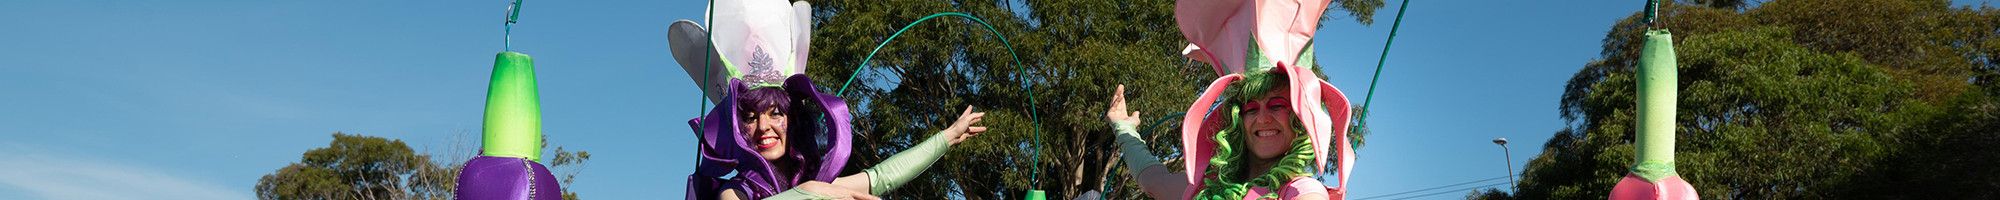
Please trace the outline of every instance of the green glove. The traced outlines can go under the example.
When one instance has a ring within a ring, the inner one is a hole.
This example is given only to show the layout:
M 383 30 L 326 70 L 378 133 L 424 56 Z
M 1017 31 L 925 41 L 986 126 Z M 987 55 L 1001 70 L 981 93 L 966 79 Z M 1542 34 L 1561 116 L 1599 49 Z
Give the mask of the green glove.
M 829 200 L 838 199 L 838 198 L 812 192 L 801 189 L 796 188 L 765 198 L 767 200 Z
M 885 160 L 884 162 L 865 170 L 870 180 L 870 194 L 883 194 L 902 185 L 915 178 L 948 150 L 949 145 L 949 138 L 943 133 L 938 133 L 918 144 Z
M 1146 144 L 1140 135 L 1136 132 L 1137 124 L 1132 122 L 1114 122 L 1112 124 L 1115 132 L 1116 144 L 1120 147 L 1120 151 L 1125 155 L 1122 157 L 1128 169 L 1134 171 L 1143 170 L 1149 167 L 1160 165 L 1161 161 L 1152 155 Z

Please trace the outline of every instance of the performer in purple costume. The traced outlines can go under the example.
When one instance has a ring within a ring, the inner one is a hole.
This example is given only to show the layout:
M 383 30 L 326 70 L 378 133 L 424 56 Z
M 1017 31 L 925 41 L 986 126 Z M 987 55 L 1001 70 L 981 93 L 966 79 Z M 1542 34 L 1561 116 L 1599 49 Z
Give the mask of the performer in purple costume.
M 705 29 L 693 21 L 682 20 L 670 25 L 670 41 L 675 58 L 693 80 L 704 88 L 710 101 L 718 104 L 704 116 L 688 121 L 701 138 L 698 147 L 701 159 L 688 181 L 688 199 L 872 199 L 913 179 L 942 155 L 948 146 L 986 131 L 986 127 L 973 126 L 985 115 L 967 109 L 950 127 L 858 174 L 839 176 L 851 152 L 852 137 L 849 110 L 843 99 L 823 92 L 804 74 L 810 33 L 810 6 L 803 2 L 791 4 L 775 0 L 725 1 L 712 5 L 711 29 Z

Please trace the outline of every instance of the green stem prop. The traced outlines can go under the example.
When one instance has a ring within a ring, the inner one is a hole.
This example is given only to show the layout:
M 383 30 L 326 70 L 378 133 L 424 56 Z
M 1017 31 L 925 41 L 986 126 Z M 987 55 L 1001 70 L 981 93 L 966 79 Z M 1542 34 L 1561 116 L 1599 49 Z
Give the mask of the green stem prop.
M 497 55 L 490 83 L 483 121 L 482 146 L 482 155 L 491 156 L 524 158 L 530 160 L 539 160 L 541 145 L 541 128 L 538 96 L 532 58 L 528 55 L 517 52 L 507 51 Z
M 1672 45 L 1672 36 L 1666 29 L 1646 31 L 1646 39 L 1638 69 L 1639 121 L 1636 140 L 1638 152 L 1633 172 L 1650 181 L 1655 181 L 1665 177 L 1674 175 L 1675 124 L 1677 92 L 1677 63 Z

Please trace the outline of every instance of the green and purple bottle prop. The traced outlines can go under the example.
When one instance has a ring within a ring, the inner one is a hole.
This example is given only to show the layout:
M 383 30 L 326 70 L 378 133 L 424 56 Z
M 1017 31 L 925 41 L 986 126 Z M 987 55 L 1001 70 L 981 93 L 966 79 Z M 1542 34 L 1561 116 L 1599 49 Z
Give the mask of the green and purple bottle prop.
M 555 178 L 546 167 L 536 162 L 541 154 L 542 141 L 538 96 L 532 58 L 525 54 L 510 51 L 497 54 L 491 78 L 484 115 L 480 155 L 468 161 L 459 175 L 457 189 L 455 193 L 457 199 L 556 200 L 560 200 L 562 191 Z

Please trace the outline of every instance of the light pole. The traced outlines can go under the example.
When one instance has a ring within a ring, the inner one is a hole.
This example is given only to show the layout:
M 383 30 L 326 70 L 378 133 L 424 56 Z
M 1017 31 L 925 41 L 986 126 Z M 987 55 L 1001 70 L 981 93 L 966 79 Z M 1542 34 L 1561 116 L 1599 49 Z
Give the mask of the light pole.
M 1518 187 L 1516 184 L 1517 181 L 1514 177 L 1511 161 L 1511 154 L 1506 146 L 1507 142 L 1508 142 L 1506 138 L 1502 137 L 1499 137 L 1492 140 L 1492 142 L 1498 145 L 1503 148 L 1503 155 L 1504 153 L 1507 164 L 1508 169 L 1507 173 L 1510 180 L 1509 184 L 1512 189 L 1509 193 L 1518 192 Z

